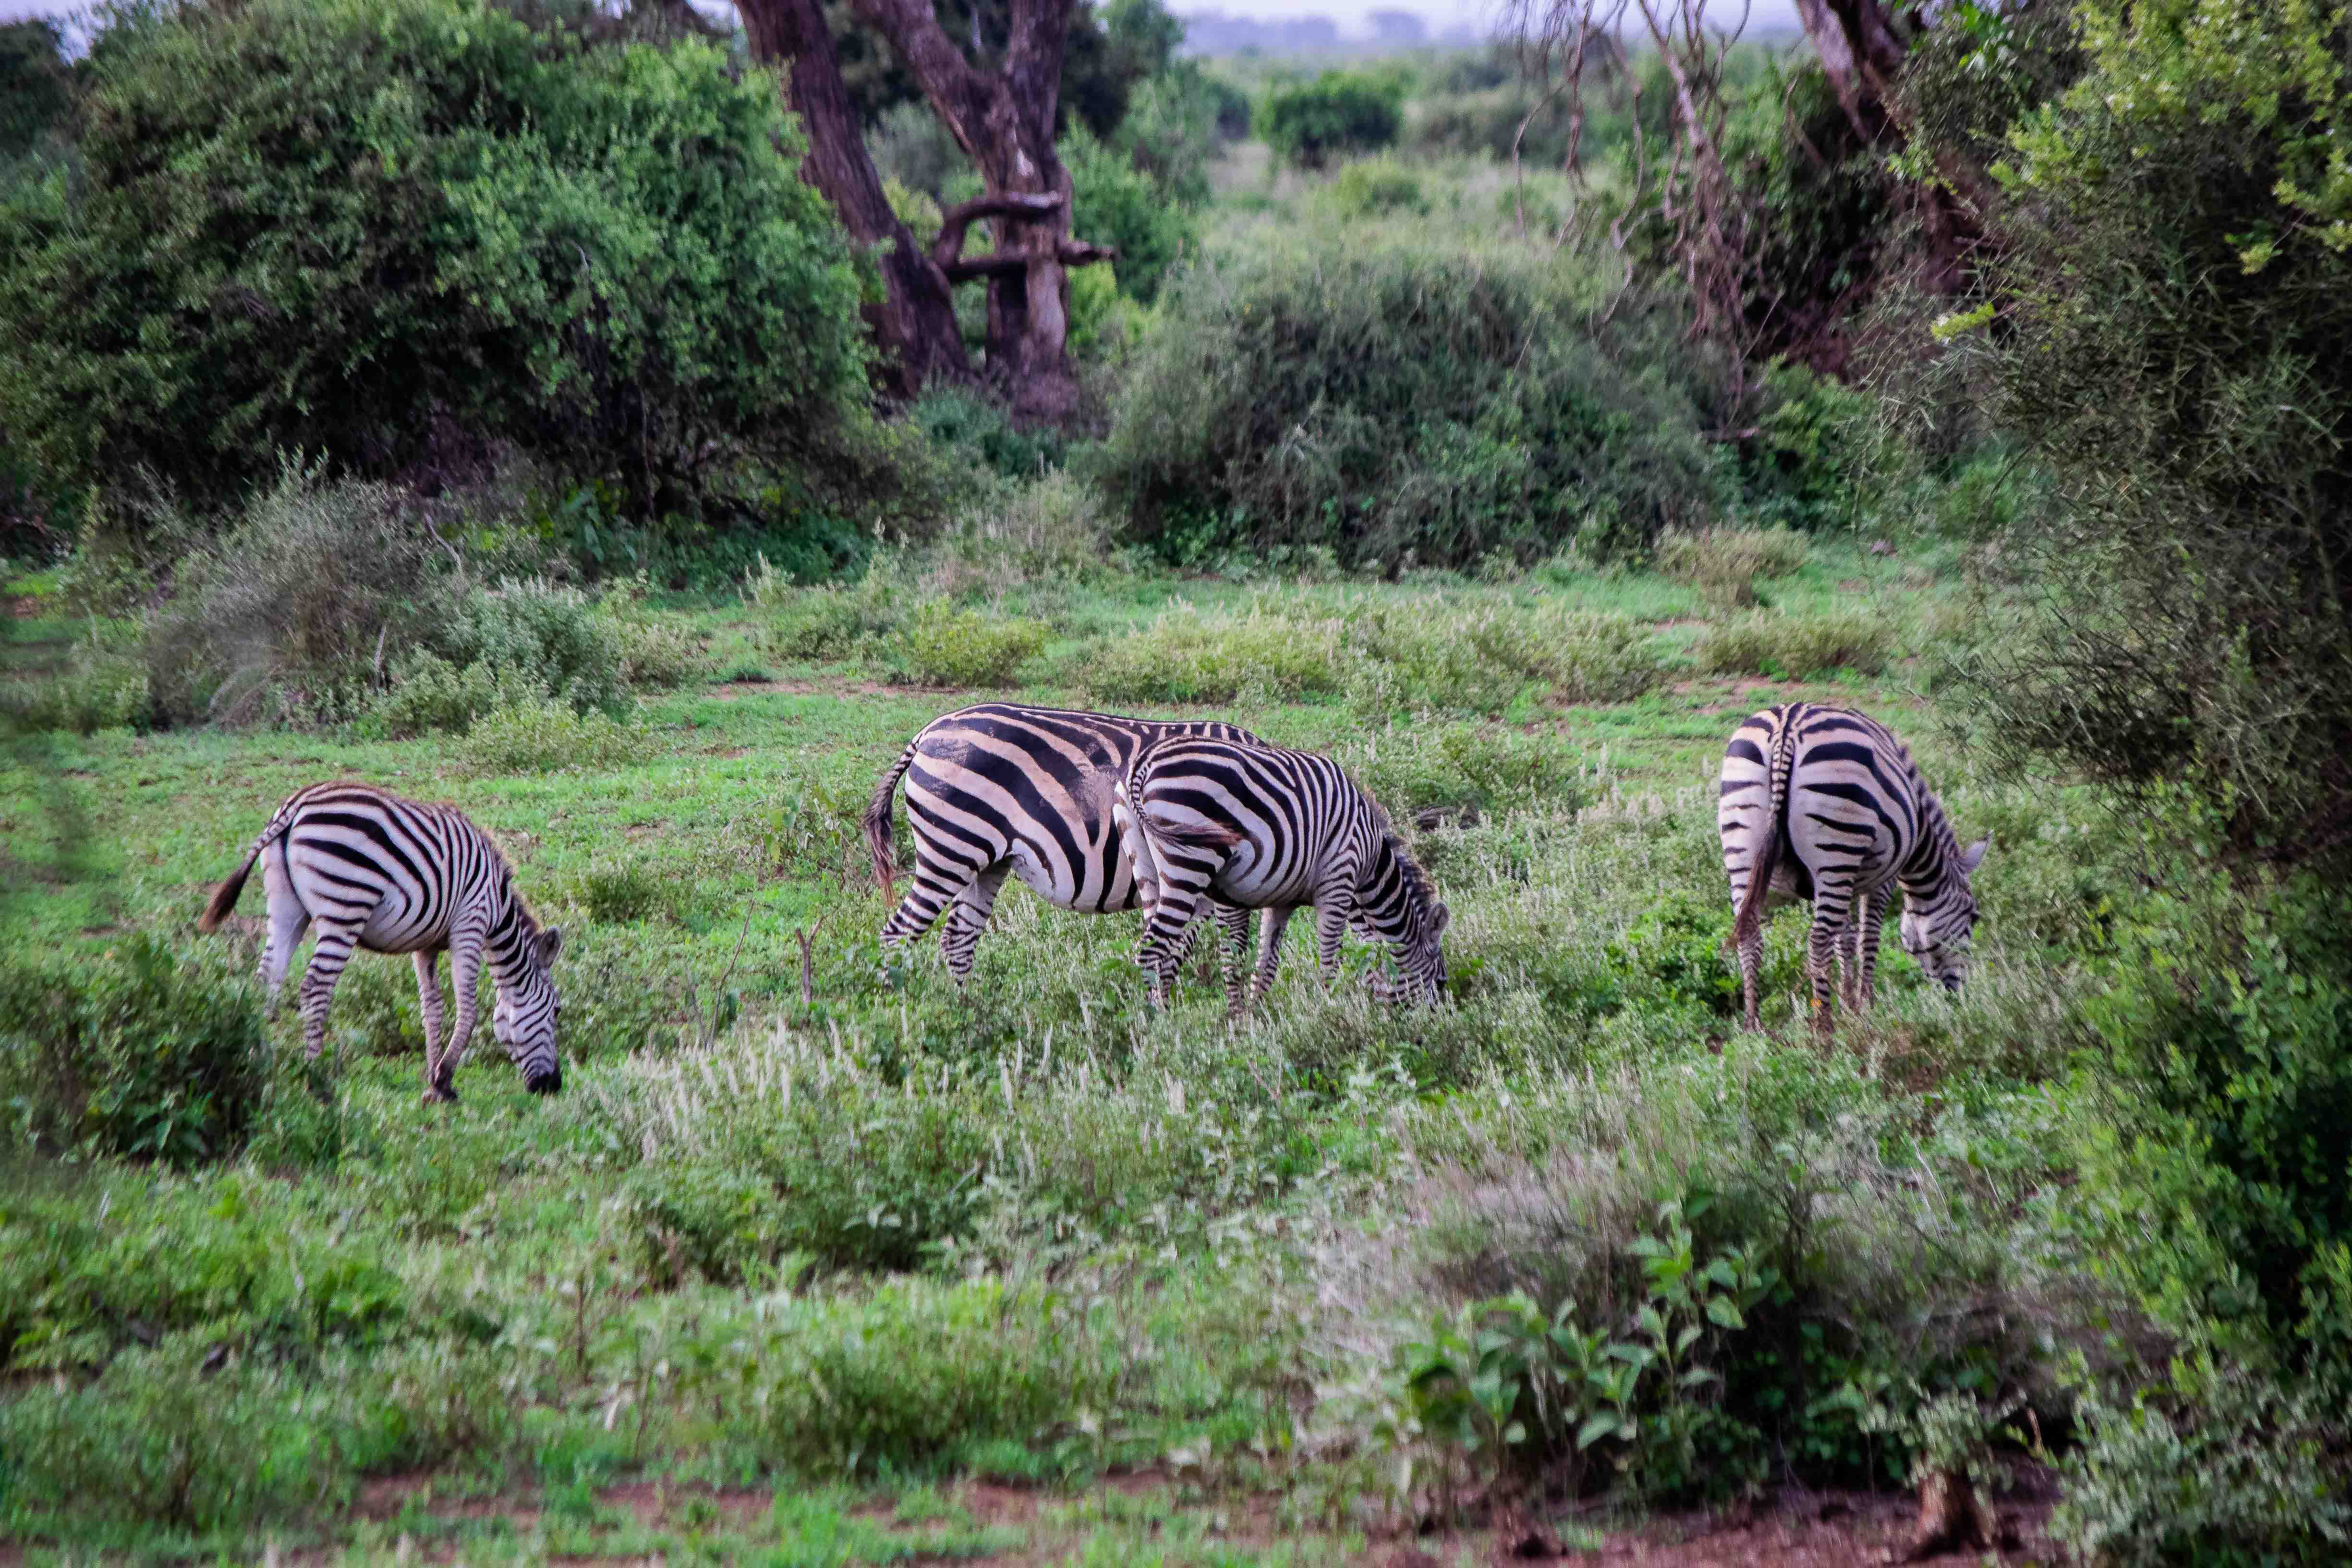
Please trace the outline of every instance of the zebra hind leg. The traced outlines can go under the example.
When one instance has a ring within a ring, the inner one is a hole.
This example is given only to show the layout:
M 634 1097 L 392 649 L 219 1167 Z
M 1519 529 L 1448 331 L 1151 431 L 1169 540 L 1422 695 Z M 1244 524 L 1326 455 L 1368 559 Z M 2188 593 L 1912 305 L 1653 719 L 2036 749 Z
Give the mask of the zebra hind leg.
M 320 924 L 317 942 L 300 988 L 299 1006 L 303 1023 L 306 1056 L 315 1061 L 322 1054 L 328 1017 L 334 988 L 357 943 L 358 925 L 329 925 Z
M 974 950 L 991 915 L 993 904 L 1010 870 L 1007 863 L 1000 862 L 983 871 L 958 894 L 948 909 L 940 944 L 950 972 L 960 990 L 968 984 L 974 960 Z
M 281 1001 L 284 984 L 295 952 L 310 923 L 309 912 L 278 871 L 275 845 L 262 856 L 267 908 L 267 932 L 257 969 L 264 994 L 266 1011 L 275 1014 Z

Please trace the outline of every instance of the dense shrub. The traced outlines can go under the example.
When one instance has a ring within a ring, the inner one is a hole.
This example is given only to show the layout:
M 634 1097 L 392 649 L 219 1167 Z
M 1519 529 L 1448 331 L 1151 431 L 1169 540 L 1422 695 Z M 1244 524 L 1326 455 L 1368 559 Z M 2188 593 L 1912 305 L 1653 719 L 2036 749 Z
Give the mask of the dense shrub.
M 1026 481 L 1066 461 L 1068 439 L 1049 426 L 1023 429 L 1013 423 L 1009 407 L 980 388 L 936 384 L 929 387 L 909 405 L 905 417 L 953 464 L 970 471 L 986 470 L 1009 480 Z
M 1890 626 L 1863 613 L 1834 611 L 1808 614 L 1759 610 L 1706 626 L 1692 646 L 1693 657 L 1702 668 L 1715 674 L 1766 676 L 1780 679 L 1802 679 L 1841 669 L 1873 675 L 1883 670 L 1893 649 L 1894 633 Z
M 1572 262 L 1517 253 L 1480 254 L 1426 241 L 1281 248 L 1214 268 L 1193 268 L 1171 293 L 1122 389 L 1095 468 L 1114 507 L 1129 511 L 1135 532 L 1170 560 L 1188 563 L 1233 549 L 1328 548 L 1346 564 L 1468 564 L 1501 549 L 1532 561 L 1577 538 L 1599 549 L 1638 548 L 1664 526 L 1701 524 L 1727 495 L 1727 459 L 1706 440 L 1716 384 L 1664 301 L 1632 297 L 1606 314 L 1591 305 Z
M 1312 82 L 1276 89 L 1268 96 L 1261 121 L 1262 133 L 1277 155 L 1308 169 L 1321 168 L 1332 157 L 1379 151 L 1394 143 L 1402 124 L 1403 88 L 1397 79 L 1330 69 Z
M 1422 213 L 1428 206 L 1419 176 L 1391 159 L 1383 157 L 1352 162 L 1343 168 L 1331 188 L 1334 203 L 1344 216 L 1352 218 L 1376 217 L 1397 212 Z
M 1003 685 L 1044 647 L 1048 628 L 1034 619 L 997 616 L 981 610 L 961 609 L 937 600 L 924 604 L 906 618 L 896 636 L 891 652 L 896 662 L 909 679 L 919 684 L 955 687 Z
M 1073 181 L 1072 229 L 1076 236 L 1090 242 L 1115 246 L 1118 253 L 1115 264 L 1120 287 L 1142 303 L 1154 300 L 1170 268 L 1196 242 L 1197 222 L 1191 208 L 1129 158 L 1081 131 L 1073 131 L 1057 148 Z
M 2352 16 L 2335 7 L 2082 2 L 2074 7 L 2085 74 L 2012 135 L 1995 302 L 2007 351 L 1993 357 L 2004 424 L 2034 435 L 2060 490 L 2053 518 L 2021 538 L 2014 567 L 2046 589 L 2047 617 L 1985 666 L 1997 734 L 2126 786 L 2186 777 L 2228 811 L 2230 836 L 2243 851 L 2286 860 L 2352 863 L 2352 184 L 2345 180 L 2342 146 L 2352 131 Z M 2021 58 L 2021 23 L 2003 13 L 1983 20 L 1979 55 Z
M 1717 600 L 1734 605 L 1752 604 L 1756 597 L 1754 584 L 1757 578 L 1784 576 L 1801 569 L 1809 551 L 1803 536 L 1789 529 L 1714 529 L 1687 533 L 1673 532 L 1659 539 L 1654 555 L 1659 569 L 1667 575 L 1690 584 Z
M 801 138 L 771 84 L 704 43 L 579 49 L 472 0 L 268 0 L 251 5 L 130 10 L 92 51 L 78 172 L 17 190 L 0 230 L 0 426 L 54 471 L 98 486 L 148 465 L 208 509 L 265 475 L 278 447 L 298 447 L 374 475 L 467 460 L 470 442 L 509 439 L 580 473 L 614 476 L 646 510 L 695 506 L 735 484 L 741 458 L 789 461 L 848 420 L 863 383 L 855 266 L 822 197 L 797 176 Z
M 461 768 L 478 775 L 550 772 L 563 769 L 613 769 L 643 763 L 655 752 L 654 737 L 633 723 L 621 723 L 597 710 L 583 714 L 566 703 L 529 697 L 500 705 L 475 718 L 463 741 L 454 750 Z
M 2088 1017 L 2105 1075 L 2086 1086 L 2078 1134 L 2079 1179 L 2066 1206 L 2092 1240 L 2098 1265 L 2180 1348 L 2169 1366 L 2145 1368 L 2139 1387 L 2097 1397 L 2062 1526 L 2073 1542 L 2120 1563 L 2335 1560 L 2352 1534 L 2352 1179 L 2339 1131 L 2352 1113 L 2352 975 L 2342 941 L 2347 911 L 2341 890 L 2292 884 L 2238 898 L 2207 868 L 2175 860 L 2168 891 L 2145 900 L 2118 929 L 2114 984 Z
M 179 563 L 174 596 L 152 618 L 148 639 L 149 680 L 158 711 L 172 721 L 313 721 L 349 716 L 381 670 L 409 649 L 440 643 L 462 615 L 462 585 L 414 498 L 386 484 L 323 480 L 317 472 L 287 466 L 269 487 L 257 491 L 234 530 Z
M 100 961 L 42 962 L 19 952 L 0 964 L 0 1113 L 11 1140 L 58 1151 L 89 1147 L 110 1153 L 181 1163 L 225 1157 L 241 1144 L 268 1085 L 267 1043 L 257 999 L 249 988 L 185 964 L 142 935 Z

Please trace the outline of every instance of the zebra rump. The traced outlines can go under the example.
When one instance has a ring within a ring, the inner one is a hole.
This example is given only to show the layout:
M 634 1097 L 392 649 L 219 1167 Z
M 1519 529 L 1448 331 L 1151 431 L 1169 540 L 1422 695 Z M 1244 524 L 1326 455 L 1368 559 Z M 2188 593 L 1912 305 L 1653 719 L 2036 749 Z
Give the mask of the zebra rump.
M 198 925 L 215 931 L 230 913 L 257 862 L 264 871 L 269 924 L 258 966 L 265 993 L 274 1003 L 304 931 L 315 927 L 318 940 L 299 993 L 307 1052 L 320 1056 L 333 989 L 354 950 L 412 955 L 426 1037 L 426 1100 L 453 1100 L 452 1076 L 469 1042 L 477 1016 L 476 979 L 487 961 L 496 989 L 493 1030 L 534 1093 L 555 1093 L 562 1083 L 556 1033 L 560 1005 L 550 969 L 562 944 L 560 930 L 540 926 L 513 888 L 510 868 L 488 836 L 454 807 L 416 803 L 361 784 L 331 783 L 299 790 L 280 805 L 236 871 L 217 887 Z M 444 1003 L 438 978 L 439 954 L 448 952 L 457 1005 L 456 1027 L 443 1039 Z
M 896 860 L 891 816 L 902 778 L 916 858 L 912 886 L 882 930 L 885 946 L 915 942 L 945 914 L 941 948 L 959 985 L 969 979 L 974 949 L 1007 875 L 1016 876 L 1050 905 L 1099 914 L 1136 907 L 1136 889 L 1112 819 L 1112 789 L 1145 745 L 1171 735 L 1208 735 L 1250 741 L 1249 731 L 1214 721 L 1169 721 L 1001 703 L 982 703 L 944 715 L 919 731 L 878 782 L 863 818 L 863 834 L 876 878 L 888 897 L 895 897 Z M 1231 936 L 1237 921 L 1245 942 L 1247 912 L 1220 909 L 1216 916 Z
M 1763 925 L 1774 907 L 1810 900 L 1813 915 L 1807 956 L 1816 1027 L 1826 1028 L 1832 1015 L 1832 964 L 1841 971 L 1844 1001 L 1858 1012 L 1870 1005 L 1886 901 L 1897 888 L 1903 893 L 1902 943 L 1931 976 L 1951 991 L 1960 987 L 1978 909 L 1968 880 L 1989 847 L 1989 839 L 1961 849 L 1939 801 L 1925 783 L 1906 747 L 1886 727 L 1856 711 L 1800 702 L 1759 711 L 1743 721 L 1727 744 L 1720 773 L 1718 829 L 1735 911 L 1733 942 L 1741 967 L 1746 1024 L 1756 1028 Z

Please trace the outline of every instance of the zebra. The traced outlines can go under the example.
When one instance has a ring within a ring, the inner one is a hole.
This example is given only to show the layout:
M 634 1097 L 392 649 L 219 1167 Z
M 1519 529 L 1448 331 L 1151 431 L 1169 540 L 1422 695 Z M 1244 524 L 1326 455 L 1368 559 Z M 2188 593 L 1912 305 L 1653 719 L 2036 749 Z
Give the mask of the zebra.
M 1056 908 L 1098 914 L 1137 907 L 1137 890 L 1110 816 L 1114 785 L 1146 744 L 1170 735 L 1202 735 L 1249 742 L 1256 738 L 1239 727 L 1216 721 L 1169 721 L 991 702 L 968 707 L 936 719 L 915 736 L 877 784 L 862 822 L 874 871 L 887 900 L 894 895 L 893 804 L 902 776 L 916 853 L 913 885 L 881 930 L 885 948 L 918 941 L 946 913 L 940 947 L 958 987 L 968 984 L 976 945 L 1009 872 Z M 1251 911 L 1221 904 L 1213 911 L 1223 933 L 1228 968 L 1247 952 Z
M 1728 743 L 1719 774 L 1718 830 L 1735 915 L 1733 937 L 1742 977 L 1746 1027 L 1757 1030 L 1763 926 L 1773 908 L 1801 900 L 1813 904 L 1807 963 L 1815 1029 L 1826 1032 L 1833 1017 L 1830 969 L 1834 957 L 1846 1005 L 1858 1013 L 1870 1006 L 1886 902 L 1898 885 L 1905 898 L 1899 940 L 1929 976 L 1952 992 L 1961 985 L 1978 908 L 1969 880 L 1990 847 L 1989 837 L 1962 849 L 1938 800 L 1924 783 L 1907 750 L 1888 728 L 1855 711 L 1801 701 L 1760 710 L 1741 722 Z
M 540 926 L 515 890 L 508 864 L 489 837 L 455 807 L 410 801 L 362 784 L 314 784 L 289 797 L 278 809 L 236 871 L 218 886 L 198 928 L 211 932 L 231 913 L 256 860 L 261 861 L 270 923 L 258 967 L 266 996 L 274 1007 L 296 946 L 314 924 L 318 940 L 299 992 L 307 1054 L 320 1057 L 333 989 L 354 948 L 413 955 L 426 1040 L 425 1103 L 456 1100 L 452 1077 L 470 1041 L 477 1016 L 476 974 L 487 956 L 497 992 L 492 1029 L 534 1094 L 554 1094 L 562 1085 L 556 1037 L 560 1002 L 550 972 L 562 944 L 559 928 Z M 446 948 L 457 1000 L 457 1026 L 443 1043 L 444 1005 L 436 968 Z
M 1150 977 L 1152 1000 L 1164 1005 L 1169 978 L 1181 956 L 1177 945 L 1206 896 L 1266 910 L 1248 1004 L 1267 994 L 1278 966 L 1280 939 L 1295 910 L 1311 903 L 1317 910 L 1318 961 L 1327 983 L 1336 975 L 1341 937 L 1349 927 L 1391 946 L 1405 974 L 1402 987 L 1375 980 L 1381 996 L 1442 1000 L 1447 982 L 1441 939 L 1451 917 L 1378 805 L 1326 756 L 1216 737 L 1170 737 L 1141 751 L 1117 791 L 1114 812 L 1148 914 L 1138 962 Z M 1229 1007 L 1237 1014 L 1246 1007 L 1236 977 L 1229 983 Z

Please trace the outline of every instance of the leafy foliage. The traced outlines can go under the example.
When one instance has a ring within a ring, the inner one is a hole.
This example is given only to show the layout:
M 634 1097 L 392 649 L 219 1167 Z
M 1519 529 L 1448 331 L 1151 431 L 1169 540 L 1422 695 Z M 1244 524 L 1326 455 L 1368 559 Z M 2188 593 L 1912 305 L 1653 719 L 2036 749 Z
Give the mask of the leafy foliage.
M 2240 848 L 2284 860 L 2336 863 L 2352 851 L 2352 787 L 2341 764 L 2352 734 L 2352 185 L 2342 150 L 2352 109 L 2352 18 L 2339 9 L 2251 4 L 2121 5 L 2089 0 L 2076 7 L 2085 74 L 2013 133 L 1998 299 L 2018 348 L 1994 360 L 2005 422 L 2037 435 L 2059 488 L 2059 516 L 2018 541 L 2048 592 L 2045 621 L 1984 669 L 1990 705 L 2006 737 L 2127 787 L 2185 777 L 2225 808 Z
M 765 80 L 736 78 L 722 53 L 701 42 L 578 50 L 472 0 L 268 0 L 264 5 L 127 12 L 93 51 L 76 178 L 52 177 L 14 192 L 0 252 L 0 424 L 45 466 L 89 486 L 151 466 L 206 508 L 267 476 L 277 448 L 299 448 L 375 476 L 467 464 L 484 441 L 512 441 L 580 474 L 613 476 L 647 509 L 696 508 L 737 486 L 737 464 L 816 449 L 847 418 L 862 382 L 855 269 L 822 199 L 795 174 L 800 137 Z
M 85 1148 L 177 1165 L 226 1157 L 240 1145 L 265 1095 L 268 1061 L 257 1000 L 249 989 L 185 963 L 142 934 L 100 963 L 41 961 L 19 953 L 0 965 L 0 1112 L 8 1118 L 11 1141 L 59 1151 Z
M 1395 142 L 1402 122 L 1402 85 L 1394 79 L 1329 69 L 1311 82 L 1276 89 L 1268 96 L 1261 119 L 1262 134 L 1279 155 L 1307 169 L 1318 169 L 1334 157 L 1381 151 Z
M 1361 242 L 1340 251 L 1289 247 L 1187 275 L 1172 291 L 1122 388 L 1095 469 L 1114 506 L 1131 510 L 1135 533 L 1172 562 L 1190 564 L 1226 550 L 1329 549 L 1342 564 L 1467 564 L 1502 550 L 1531 562 L 1576 539 L 1602 551 L 1639 547 L 1664 525 L 1698 523 L 1728 494 L 1723 458 L 1703 439 L 1713 384 L 1663 300 L 1627 300 L 1611 313 L 1591 307 L 1573 270 L 1519 254 L 1479 254 L 1424 239 Z

